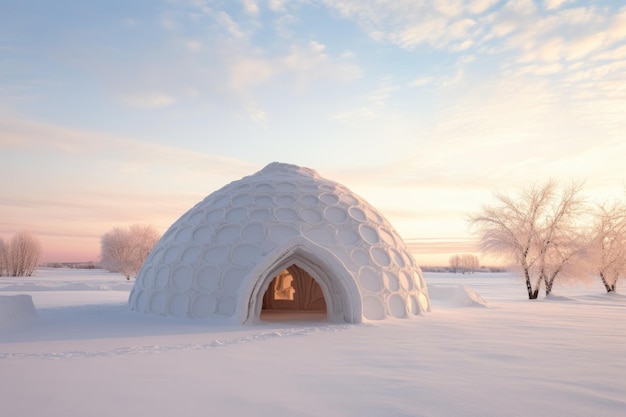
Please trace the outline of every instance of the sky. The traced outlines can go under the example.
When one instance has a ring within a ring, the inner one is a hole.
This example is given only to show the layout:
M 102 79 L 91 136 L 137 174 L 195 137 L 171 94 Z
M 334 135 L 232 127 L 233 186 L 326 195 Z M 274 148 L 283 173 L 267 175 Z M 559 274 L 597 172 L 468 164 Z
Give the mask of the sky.
M 137 223 L 153 225 L 162 233 L 189 208 L 215 190 L 277 161 L 313 168 L 324 177 L 342 183 L 380 210 L 408 243 L 421 265 L 446 264 L 450 255 L 476 251 L 475 237 L 466 223 L 467 215 L 490 203 L 494 192 L 506 192 L 551 178 L 560 182 L 585 181 L 585 191 L 593 201 L 622 197 L 626 184 L 626 8 L 621 1 L 534 1 L 306 0 L 158 1 L 0 0 L 0 237 L 5 241 L 24 229 L 41 239 L 44 261 L 99 261 L 100 237 L 113 228 Z

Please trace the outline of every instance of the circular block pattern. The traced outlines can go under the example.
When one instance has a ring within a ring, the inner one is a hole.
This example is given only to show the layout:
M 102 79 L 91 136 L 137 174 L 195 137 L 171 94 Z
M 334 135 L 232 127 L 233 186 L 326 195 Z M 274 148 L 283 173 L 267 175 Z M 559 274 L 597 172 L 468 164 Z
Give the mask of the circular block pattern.
M 150 311 L 161 315 L 164 311 L 166 300 L 166 292 L 155 292 L 150 299 L 149 306 Z
M 238 267 L 233 267 L 223 273 L 222 282 L 222 287 L 225 292 L 232 294 L 236 294 L 239 288 L 245 277 L 247 270 L 246 268 Z
M 206 224 L 210 225 L 213 224 L 221 222 L 224 218 L 224 210 L 222 209 L 215 209 L 217 210 L 212 210 L 208 212 L 205 218 L 206 220 Z
M 315 225 L 319 224 L 322 222 L 323 218 L 322 214 L 318 211 L 313 209 L 305 208 L 304 208 L 300 210 L 300 215 L 303 221 L 308 224 Z
M 284 206 L 288 206 L 294 204 L 296 200 L 294 196 L 288 195 L 281 195 L 276 198 L 276 201 L 278 205 Z
M 363 300 L 363 314 L 366 319 L 371 320 L 380 320 L 384 319 L 386 315 L 385 312 L 383 301 L 380 297 L 366 296 Z
M 295 236 L 299 234 L 298 230 L 294 227 L 289 225 L 283 224 L 275 224 L 269 226 L 269 236 L 272 241 L 279 243 L 284 242 Z
M 215 297 L 211 295 L 201 293 L 194 298 L 191 310 L 192 316 L 200 318 L 206 318 L 214 314 L 216 310 L 217 305 L 217 301 Z
M 234 223 L 236 224 L 246 220 L 247 216 L 247 208 L 243 207 L 235 207 L 226 213 L 226 221 L 230 223 Z
M 242 244 L 233 248 L 231 255 L 233 262 L 242 265 L 253 265 L 258 262 L 262 255 L 262 249 L 260 246 L 251 244 Z
M 392 294 L 388 300 L 389 310 L 391 315 L 396 318 L 404 318 L 406 315 L 406 304 L 403 298 L 398 294 Z
M 331 223 L 336 224 L 340 224 L 345 222 L 348 217 L 347 213 L 339 207 L 328 207 L 325 211 L 325 218 Z
M 370 267 L 365 267 L 361 269 L 359 277 L 359 282 L 365 290 L 373 292 L 377 292 L 381 290 L 383 286 L 381 278 L 375 269 Z
M 379 237 L 377 231 L 373 228 L 369 226 L 365 225 L 361 225 L 359 228 L 359 232 L 364 241 L 370 244 L 375 244 L 379 242 Z
M 265 227 L 263 223 L 255 222 L 254 223 L 250 223 L 243 227 L 241 233 L 242 241 L 250 243 L 259 243 L 263 241 L 265 236 Z
M 172 275 L 172 281 L 175 288 L 179 291 L 185 291 L 191 287 L 192 283 L 193 276 L 193 272 L 192 268 L 188 265 L 181 265 L 175 269 Z
M 193 228 L 191 226 L 187 226 L 177 231 L 175 241 L 178 243 L 185 243 L 189 241 L 191 237 L 193 232 Z
M 400 286 L 398 278 L 393 272 L 389 271 L 385 271 L 384 276 L 385 285 L 389 290 L 393 292 L 397 292 L 400 288 Z
M 208 265 L 199 268 L 196 272 L 194 278 L 198 288 L 202 291 L 210 293 L 216 291 L 219 287 L 219 278 L 221 274 L 221 270 L 217 267 Z
M 161 289 L 166 288 L 169 281 L 170 273 L 170 269 L 169 265 L 161 265 L 158 269 L 157 273 L 156 274 L 154 282 L 154 286 L 158 289 Z
M 204 259 L 207 263 L 217 265 L 224 263 L 228 259 L 230 250 L 228 246 L 213 246 L 206 249 L 203 256 Z
M 368 254 L 363 250 L 361 249 L 356 249 L 352 252 L 351 256 L 352 260 L 358 265 L 365 266 L 365 265 L 369 265 L 371 261 Z
M 215 242 L 219 244 L 228 244 L 234 241 L 238 238 L 240 233 L 240 229 L 238 225 L 226 225 L 217 230 L 215 237 Z
M 200 243 L 210 243 L 212 239 L 214 231 L 212 225 L 203 225 L 195 229 L 193 233 L 193 241 Z
M 293 209 L 289 208 L 281 207 L 277 209 L 276 209 L 274 213 L 276 219 L 281 222 L 294 222 L 297 220 L 298 216 L 297 212 Z
M 182 317 L 186 316 L 189 308 L 189 297 L 185 294 L 179 293 L 175 293 L 170 297 L 169 304 L 169 312 L 173 315 L 178 317 Z
M 357 207 L 351 207 L 348 212 L 352 218 L 360 222 L 362 222 L 366 220 L 366 216 L 362 209 L 361 209 Z
M 245 193 L 243 194 L 239 194 L 234 197 L 233 197 L 232 201 L 234 205 L 242 206 L 245 207 L 249 206 L 252 201 L 252 197 L 249 193 Z
M 198 258 L 202 251 L 201 247 L 199 246 L 193 246 L 184 250 L 182 256 L 182 261 L 186 263 L 193 263 Z
M 370 250 L 371 257 L 378 266 L 385 267 L 389 266 L 391 262 L 391 260 L 387 252 L 381 248 L 379 247 L 372 247 Z
M 308 273 L 325 284 L 325 300 L 330 312 L 340 310 L 336 317 L 349 317 L 355 321 L 410 317 L 429 311 L 430 303 L 422 274 L 402 239 L 381 213 L 343 185 L 326 179 L 313 170 L 286 164 L 272 163 L 257 173 L 232 182 L 211 194 L 194 206 L 169 228 L 148 257 L 138 275 L 129 299 L 131 309 L 147 313 L 204 318 L 223 316 L 244 318 L 256 313 L 251 310 L 239 311 L 261 302 L 257 293 L 260 281 L 268 277 L 261 276 L 296 251 L 304 263 L 310 262 Z

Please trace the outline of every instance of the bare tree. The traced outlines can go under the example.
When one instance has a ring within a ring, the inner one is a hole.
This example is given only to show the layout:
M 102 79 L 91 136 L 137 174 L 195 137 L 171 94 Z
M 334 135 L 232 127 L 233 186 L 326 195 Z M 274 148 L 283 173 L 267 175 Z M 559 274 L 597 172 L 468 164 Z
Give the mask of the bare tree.
M 542 185 L 537 185 L 521 190 L 515 197 L 499 193 L 495 193 L 496 205 L 484 206 L 482 212 L 469 216 L 469 224 L 478 231 L 481 250 L 508 258 L 521 269 L 525 281 L 529 299 L 536 299 L 541 286 L 545 285 L 546 294 L 550 294 L 553 285 L 557 277 L 573 277 L 573 265 L 582 251 L 580 233 L 577 228 L 578 217 L 584 212 L 584 201 L 580 196 L 582 184 L 574 184 L 560 190 L 552 180 Z
M 135 263 L 132 270 L 136 270 L 135 274 L 140 270 L 143 263 L 155 245 L 159 240 L 161 236 L 159 232 L 151 225 L 144 225 L 137 224 L 129 226 L 129 231 L 132 237 L 132 245 L 135 249 Z
M 460 269 L 461 265 L 461 257 L 458 255 L 454 255 L 449 258 L 449 264 L 452 269 L 452 270 L 455 274 Z
M 461 256 L 461 261 L 462 269 L 463 273 L 472 273 L 476 271 L 479 267 L 479 260 L 477 256 L 472 254 L 464 254 L 462 255 Z
M 473 272 L 478 269 L 479 265 L 479 261 L 477 255 L 467 254 L 457 255 L 450 256 L 449 260 L 449 264 L 453 272 L 456 273 L 460 271 L 464 274 Z
M 617 280 L 626 278 L 626 204 L 618 202 L 611 204 L 602 204 L 597 206 L 593 214 L 593 220 L 589 245 L 586 254 L 593 272 L 599 276 L 608 292 L 616 292 Z
M 539 229 L 540 261 L 540 280 L 545 286 L 546 295 L 550 294 L 557 278 L 574 280 L 586 278 L 583 257 L 585 247 L 584 232 L 578 222 L 586 212 L 586 202 L 581 195 L 582 189 L 582 183 L 572 183 L 571 185 L 554 192 L 551 203 L 544 214 L 543 227 Z
M 7 270 L 7 247 L 3 239 L 0 236 L 0 276 L 4 275 Z
M 30 276 L 38 265 L 41 255 L 41 245 L 38 239 L 29 232 L 25 231 L 21 231 L 12 237 L 6 250 L 6 267 L 8 275 L 13 276 Z
M 123 273 L 128 281 L 131 276 L 136 276 L 149 253 L 160 238 L 160 235 L 153 226 L 147 225 L 132 225 L 127 228 L 115 228 L 101 237 L 101 266 L 109 271 Z

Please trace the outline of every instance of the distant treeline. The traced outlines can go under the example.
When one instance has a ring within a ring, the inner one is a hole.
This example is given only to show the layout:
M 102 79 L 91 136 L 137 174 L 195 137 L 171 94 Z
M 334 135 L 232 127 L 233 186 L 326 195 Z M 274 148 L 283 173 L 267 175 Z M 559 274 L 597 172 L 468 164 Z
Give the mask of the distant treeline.
M 41 267 L 56 268 L 60 268 L 81 269 L 95 269 L 101 267 L 93 261 L 89 261 L 87 262 L 47 262 L 42 264 Z
M 449 266 L 419 266 L 423 272 L 432 272 L 447 273 L 445 272 L 453 273 L 457 273 L 459 269 Z M 473 271 L 473 272 L 488 273 L 495 273 L 508 272 L 508 269 L 505 267 L 489 267 L 483 266 Z

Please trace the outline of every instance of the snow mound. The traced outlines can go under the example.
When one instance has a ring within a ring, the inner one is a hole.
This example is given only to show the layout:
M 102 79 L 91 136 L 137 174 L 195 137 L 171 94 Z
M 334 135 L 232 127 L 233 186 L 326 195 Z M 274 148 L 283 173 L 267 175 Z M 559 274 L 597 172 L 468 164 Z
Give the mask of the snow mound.
M 430 299 L 435 303 L 449 307 L 488 307 L 488 303 L 473 289 L 464 285 L 459 285 L 454 287 L 442 286 L 429 286 L 428 291 Z
M 38 317 L 31 295 L 19 294 L 21 295 L 5 296 L 0 296 L 0 326 L 14 322 Z

